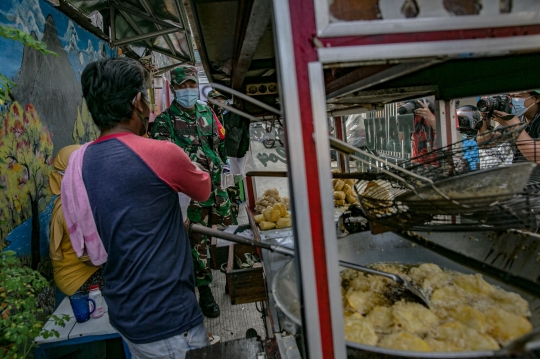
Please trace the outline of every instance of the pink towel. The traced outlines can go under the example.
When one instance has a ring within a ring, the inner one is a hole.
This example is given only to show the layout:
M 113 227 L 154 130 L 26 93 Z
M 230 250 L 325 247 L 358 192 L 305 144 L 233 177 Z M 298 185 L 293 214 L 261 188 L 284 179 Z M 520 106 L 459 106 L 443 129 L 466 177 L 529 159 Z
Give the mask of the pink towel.
M 61 195 L 64 214 L 73 249 L 79 258 L 83 256 L 88 255 L 92 264 L 97 266 L 106 262 L 108 256 L 97 230 L 95 222 L 82 176 L 82 169 L 84 153 L 90 143 L 86 143 L 79 149 L 73 152 L 70 158 L 68 166 L 65 172 L 61 187 Z

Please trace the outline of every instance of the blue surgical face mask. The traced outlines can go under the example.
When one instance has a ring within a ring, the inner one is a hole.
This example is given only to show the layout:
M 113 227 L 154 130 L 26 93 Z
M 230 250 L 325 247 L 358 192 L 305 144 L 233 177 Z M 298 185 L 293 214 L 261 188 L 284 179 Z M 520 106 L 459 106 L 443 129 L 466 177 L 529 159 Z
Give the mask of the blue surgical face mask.
M 535 104 L 536 103 L 531 104 L 529 107 L 525 107 L 524 102 L 529 98 L 534 97 L 532 96 L 531 96 L 527 98 L 512 98 L 512 103 L 513 107 L 512 110 L 513 114 L 517 116 L 518 117 L 522 116 L 527 110 Z
M 175 90 L 176 101 L 183 107 L 186 108 L 192 108 L 196 103 L 199 98 L 199 89 L 197 88 L 187 88 L 183 89 Z

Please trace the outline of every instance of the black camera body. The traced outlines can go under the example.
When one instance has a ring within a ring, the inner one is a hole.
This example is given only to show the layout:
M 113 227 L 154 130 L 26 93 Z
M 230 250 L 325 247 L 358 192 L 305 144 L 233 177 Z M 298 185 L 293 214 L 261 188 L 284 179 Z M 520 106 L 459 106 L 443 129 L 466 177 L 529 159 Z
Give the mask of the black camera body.
M 482 97 L 477 103 L 477 107 L 480 112 L 487 113 L 487 118 L 489 119 L 493 117 L 493 111 L 500 111 L 504 112 L 509 113 L 511 112 L 512 104 L 511 97 L 507 95 L 495 95 L 493 96 L 488 96 Z
M 414 112 L 417 108 L 418 109 L 423 107 L 416 101 L 408 101 L 398 108 L 398 114 L 402 115 L 409 114 L 414 114 Z
M 420 104 L 418 100 L 414 100 L 412 101 L 408 101 L 402 104 L 397 110 L 399 115 L 412 114 L 414 114 L 415 110 L 423 108 L 421 104 Z M 431 101 L 427 100 L 428 99 L 424 99 L 420 100 L 423 101 L 428 107 L 429 109 L 433 114 L 434 110 L 434 106 Z

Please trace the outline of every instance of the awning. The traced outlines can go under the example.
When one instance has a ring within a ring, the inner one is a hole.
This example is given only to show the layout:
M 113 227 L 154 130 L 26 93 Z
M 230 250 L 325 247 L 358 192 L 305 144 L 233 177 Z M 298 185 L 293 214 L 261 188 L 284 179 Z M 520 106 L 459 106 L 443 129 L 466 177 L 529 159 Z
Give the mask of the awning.
M 121 47 L 126 54 L 133 57 L 142 58 L 154 54 L 160 54 L 169 58 L 169 69 L 180 63 L 195 63 L 195 57 L 191 37 L 191 33 L 184 8 L 178 0 L 63 0 L 89 17 L 98 12 L 103 16 L 103 29 L 110 28 L 109 39 L 111 45 Z

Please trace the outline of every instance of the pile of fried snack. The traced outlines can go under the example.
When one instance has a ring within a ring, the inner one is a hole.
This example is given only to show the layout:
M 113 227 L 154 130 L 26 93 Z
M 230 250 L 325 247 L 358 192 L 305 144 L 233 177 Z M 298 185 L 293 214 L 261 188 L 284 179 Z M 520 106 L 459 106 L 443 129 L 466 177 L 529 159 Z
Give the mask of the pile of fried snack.
M 333 194 L 334 198 L 334 203 L 335 207 L 346 206 L 353 204 L 358 204 L 358 198 L 355 192 L 353 187 L 357 180 L 351 179 L 333 179 L 332 183 L 334 190 Z
M 278 190 L 274 188 L 266 190 L 261 197 L 257 198 L 255 210 L 261 214 L 259 214 L 254 216 L 255 221 L 258 223 L 261 230 L 278 229 L 290 227 L 292 226 L 292 222 L 290 214 L 287 209 L 290 209 L 290 202 L 288 197 L 280 196 Z
M 443 352 L 487 350 L 497 350 L 511 341 L 531 331 L 533 327 L 527 318 L 531 315 L 528 303 L 518 294 L 505 291 L 486 282 L 480 274 L 468 275 L 443 270 L 435 264 L 424 264 L 412 268 L 397 264 L 386 263 L 370 266 L 377 269 L 401 275 L 423 289 L 430 297 L 430 308 L 410 300 L 393 296 L 398 285 L 388 279 L 374 275 L 369 275 L 349 269 L 341 272 L 345 333 L 346 339 L 353 342 L 397 350 Z

